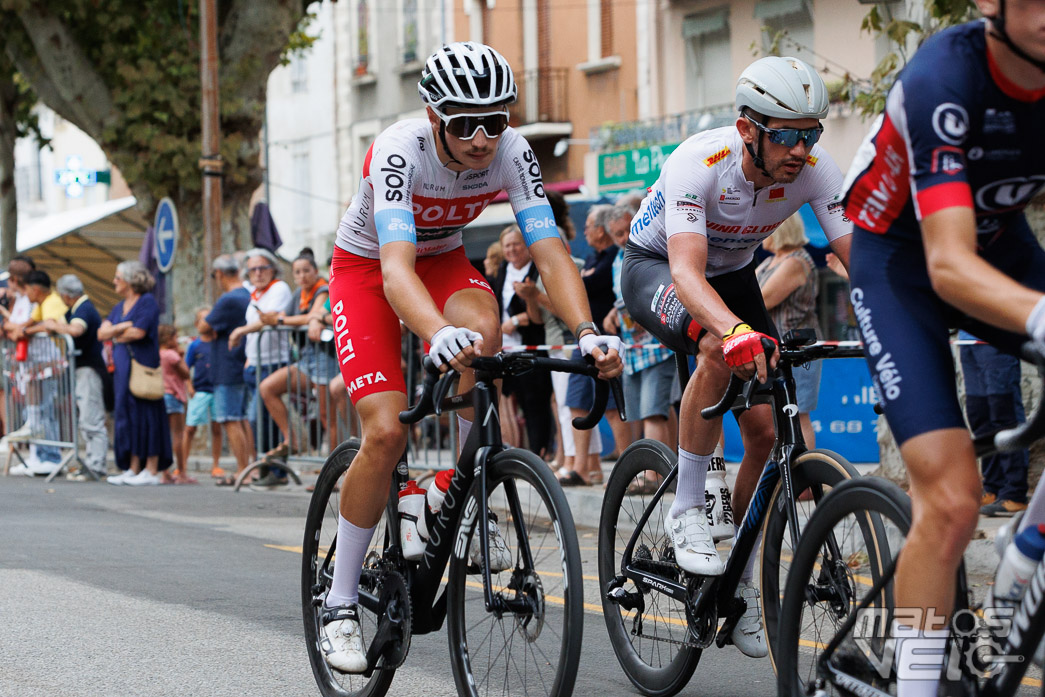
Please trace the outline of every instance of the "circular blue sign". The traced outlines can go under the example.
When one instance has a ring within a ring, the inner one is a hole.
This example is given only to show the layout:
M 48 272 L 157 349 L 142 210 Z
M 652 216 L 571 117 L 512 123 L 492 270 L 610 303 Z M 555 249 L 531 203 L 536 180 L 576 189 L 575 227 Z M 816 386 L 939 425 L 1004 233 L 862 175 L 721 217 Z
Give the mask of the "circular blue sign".
M 172 268 L 178 233 L 178 219 L 174 204 L 170 198 L 165 197 L 159 202 L 154 223 L 155 249 L 155 256 L 160 272 L 166 273 Z

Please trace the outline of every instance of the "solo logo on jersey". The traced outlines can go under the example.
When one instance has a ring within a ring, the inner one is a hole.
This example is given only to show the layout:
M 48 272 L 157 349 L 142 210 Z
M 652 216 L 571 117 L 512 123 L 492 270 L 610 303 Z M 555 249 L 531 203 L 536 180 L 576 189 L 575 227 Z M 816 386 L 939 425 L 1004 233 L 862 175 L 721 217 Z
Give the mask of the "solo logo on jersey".
M 513 159 L 515 164 L 521 181 L 526 189 L 528 199 L 531 195 L 536 198 L 545 198 L 540 167 L 534 154 L 532 149 L 528 149 L 522 156 L 522 161 L 518 158 Z
M 391 153 L 386 160 L 387 166 L 381 168 L 379 172 L 383 173 L 385 185 L 390 189 L 384 193 L 386 201 L 402 201 L 404 197 L 403 188 L 406 182 L 405 176 L 406 160 L 403 156 L 395 153 Z

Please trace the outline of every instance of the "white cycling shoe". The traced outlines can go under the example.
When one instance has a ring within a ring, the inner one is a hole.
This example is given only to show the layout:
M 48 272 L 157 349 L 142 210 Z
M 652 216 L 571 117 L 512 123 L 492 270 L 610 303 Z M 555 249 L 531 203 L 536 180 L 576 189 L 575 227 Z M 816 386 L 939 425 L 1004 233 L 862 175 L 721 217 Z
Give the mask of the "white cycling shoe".
M 367 667 L 367 660 L 360 627 L 358 606 L 354 604 L 323 609 L 322 616 L 323 627 L 320 647 L 328 664 L 334 669 L 344 673 L 363 673 Z
M 693 507 L 674 519 L 670 514 L 664 519 L 665 530 L 673 545 L 678 566 L 690 574 L 706 576 L 718 576 L 724 572 L 725 566 L 716 549 L 709 528 L 705 511 L 703 507 Z
M 750 657 L 759 658 L 767 656 L 768 650 L 762 620 L 759 600 L 760 592 L 750 584 L 741 582 L 738 586 L 734 597 L 742 599 L 746 602 L 746 608 L 732 632 L 731 637 L 733 642 L 741 652 Z
M 496 518 L 491 512 L 488 524 L 489 533 L 488 538 L 490 568 L 491 572 L 496 573 L 512 568 L 514 560 L 504 540 L 499 531 Z M 469 549 L 469 564 L 480 568 L 482 560 L 480 536 L 478 529 L 474 532 Z

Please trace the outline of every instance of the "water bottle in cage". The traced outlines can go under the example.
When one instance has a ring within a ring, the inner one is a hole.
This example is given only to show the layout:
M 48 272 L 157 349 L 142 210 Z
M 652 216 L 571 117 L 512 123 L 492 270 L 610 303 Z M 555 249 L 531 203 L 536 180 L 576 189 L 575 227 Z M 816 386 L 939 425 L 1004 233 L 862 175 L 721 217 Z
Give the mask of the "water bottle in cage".
M 735 533 L 730 489 L 725 480 L 725 467 L 722 444 L 716 446 L 709 467 L 705 488 L 705 509 L 710 530 L 713 540 L 717 542 L 733 538 Z

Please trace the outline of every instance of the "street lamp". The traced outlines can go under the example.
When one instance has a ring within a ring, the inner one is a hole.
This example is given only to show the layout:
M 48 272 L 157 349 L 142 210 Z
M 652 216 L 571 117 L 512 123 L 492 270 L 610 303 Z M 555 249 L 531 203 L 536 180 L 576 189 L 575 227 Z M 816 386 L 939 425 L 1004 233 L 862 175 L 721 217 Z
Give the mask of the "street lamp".
M 556 157 L 560 157 L 565 154 L 569 146 L 573 144 L 589 144 L 593 141 L 589 139 L 575 138 L 562 138 L 556 142 L 553 148 L 553 155 Z

